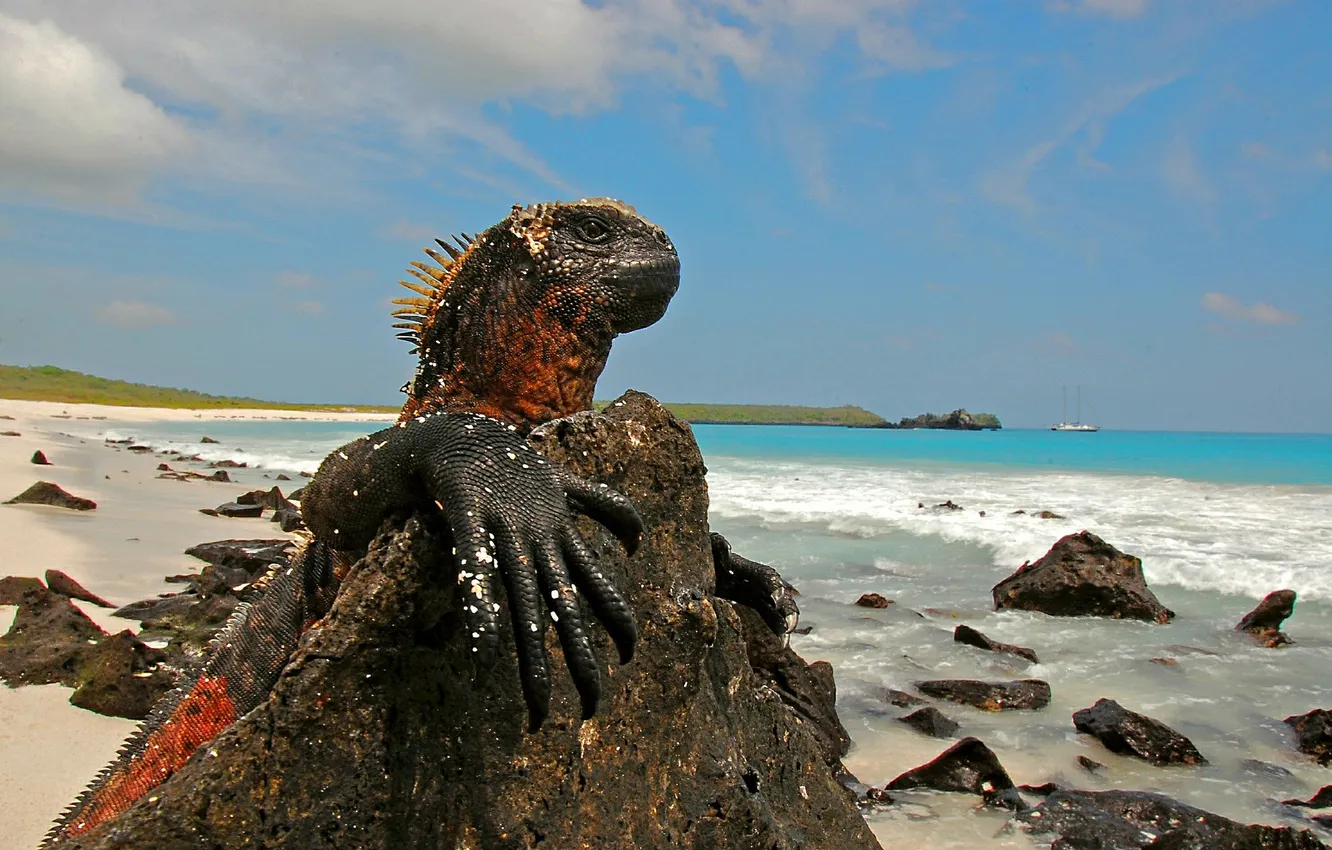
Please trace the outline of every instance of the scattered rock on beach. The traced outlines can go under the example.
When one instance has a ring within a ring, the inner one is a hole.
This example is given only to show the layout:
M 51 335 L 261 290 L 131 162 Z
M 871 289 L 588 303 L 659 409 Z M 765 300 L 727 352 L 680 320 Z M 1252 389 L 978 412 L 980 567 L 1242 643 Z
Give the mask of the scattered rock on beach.
M 924 694 L 937 698 L 972 706 L 985 711 L 1036 710 L 1046 707 L 1050 701 L 1052 692 L 1048 683 L 1036 679 L 1002 682 L 987 682 L 976 680 L 950 679 L 915 682 L 914 686 Z
M 1025 659 L 1033 663 L 1039 663 L 1038 657 L 1034 650 L 1019 646 L 994 641 L 977 630 L 965 625 L 958 625 L 954 631 L 954 641 L 989 651 L 1014 655 Z
M 274 480 L 283 481 L 290 481 L 291 479 L 289 476 L 283 473 L 279 473 Z M 295 498 L 293 495 L 289 498 Z
M 6 501 L 5 504 L 36 504 L 47 505 L 81 511 L 94 510 L 97 506 L 96 501 L 72 495 L 54 483 L 39 481 L 20 494 Z
M 250 580 L 258 578 L 269 566 L 280 563 L 286 563 L 296 545 L 293 541 L 284 539 L 227 539 L 198 544 L 187 549 L 183 553 L 220 567 L 237 568 L 248 574 Z
M 286 501 L 279 487 L 275 486 L 268 490 L 252 490 L 237 497 L 234 502 L 241 505 L 257 505 L 265 509 L 276 510 L 280 504 Z
M 865 593 L 855 601 L 855 606 L 879 609 L 884 609 L 895 603 L 878 593 Z
M 22 436 L 20 432 L 9 430 L 5 430 L 7 431 L 0 432 L 0 436 L 15 437 L 20 437 Z
M 1300 751 L 1315 757 L 1322 766 L 1332 764 L 1332 711 L 1325 709 L 1316 709 L 1305 714 L 1288 717 L 1283 721 L 1294 729 L 1297 737 L 1297 747 Z
M 996 610 L 1015 609 L 1036 611 L 1055 616 L 1098 616 L 1116 619 L 1135 619 L 1162 624 L 1170 621 L 1175 614 L 1162 605 L 1145 583 L 1140 559 L 1121 552 L 1094 534 L 1084 530 L 1058 540 L 1048 553 L 1034 563 L 1026 563 L 992 589 Z
M 1324 846 L 1310 831 L 1262 825 L 1245 825 L 1158 794 L 1138 791 L 1090 791 L 1056 788 L 1035 808 L 1016 814 L 1016 820 L 1024 831 L 1048 840 L 1050 836 L 1060 836 L 1051 849 L 1068 850 L 1143 850 L 1147 848 L 1173 850 L 1325 850 Z
M 233 482 L 228 473 L 224 470 L 218 470 L 211 475 L 205 476 L 203 480 L 225 483 L 233 483 Z
M 0 638 L 0 677 L 12 687 L 34 684 L 60 683 L 69 686 L 78 685 L 77 671 L 79 659 L 106 634 L 67 598 L 43 588 L 37 591 L 25 593 L 19 603 L 19 609 L 9 632 Z
M 1157 720 L 1125 709 L 1114 700 L 1102 698 L 1089 708 L 1078 711 L 1072 716 L 1077 731 L 1093 735 L 1112 752 L 1136 757 L 1157 765 L 1180 764 L 1192 765 L 1207 764 L 1206 760 L 1189 739 Z
M 35 465 L 53 465 L 42 450 L 36 450 L 31 457 L 30 462 Z
M 92 593 L 66 574 L 58 570 L 48 569 L 45 574 L 46 582 L 51 591 L 67 597 L 89 602 L 99 607 L 111 609 L 117 607 L 102 598 Z
M 958 723 L 950 719 L 935 707 L 929 706 L 898 719 L 902 722 L 922 733 L 937 738 L 947 738 L 952 737 L 956 734 L 960 727 Z
M 209 436 L 202 436 L 199 442 L 203 444 L 218 444 L 219 441 Z
M 1294 590 L 1284 589 L 1271 592 L 1235 626 L 1235 630 L 1247 633 L 1269 648 L 1275 648 L 1292 643 L 1291 639 L 1279 630 L 1282 623 L 1293 614 L 1297 595 Z
M 992 750 L 977 738 L 968 737 L 954 744 L 930 762 L 901 774 L 886 785 L 885 790 L 889 791 L 921 788 L 983 795 L 989 804 L 1012 809 L 1027 808 L 1012 780 Z
M 262 505 L 249 505 L 232 502 L 222 504 L 213 510 L 213 515 L 234 518 L 256 518 L 261 517 L 264 509 Z
M 174 687 L 174 677 L 160 666 L 167 654 L 141 643 L 128 629 L 102 639 L 95 647 L 90 647 L 79 661 L 79 683 L 69 701 L 75 705 L 104 715 L 137 719 L 146 717 L 156 702 Z

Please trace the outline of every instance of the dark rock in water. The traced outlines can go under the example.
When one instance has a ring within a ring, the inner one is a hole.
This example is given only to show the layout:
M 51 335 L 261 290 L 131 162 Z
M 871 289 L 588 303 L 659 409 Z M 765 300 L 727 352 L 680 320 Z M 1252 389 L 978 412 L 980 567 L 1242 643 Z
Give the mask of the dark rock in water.
M 733 604 L 714 596 L 703 460 L 688 427 L 642 394 L 630 393 L 601 414 L 579 414 L 536 429 L 532 443 L 553 460 L 632 497 L 649 530 L 636 556 L 627 559 L 615 538 L 588 520 L 578 521 L 605 574 L 626 593 L 640 628 L 634 661 L 622 666 L 606 633 L 591 621 L 587 632 L 603 665 L 599 713 L 580 723 L 579 700 L 553 629 L 547 635 L 552 690 L 551 715 L 539 732 L 529 735 L 514 649 L 506 641 L 485 680 L 475 682 L 446 535 L 437 532 L 432 510 L 422 520 L 390 521 L 346 579 L 330 612 L 304 638 L 269 698 L 214 740 L 203 758 L 195 758 L 122 816 L 66 843 L 68 849 L 150 847 L 159 850 L 254 847 L 258 836 L 267 848 L 564 848 L 877 848 L 878 843 L 828 765 L 812 730 L 750 666 L 742 618 Z
M 203 436 L 199 442 L 203 444 L 218 444 L 219 441 L 209 436 Z
M 1167 623 L 1175 614 L 1163 606 L 1146 585 L 1140 559 L 1123 553 L 1090 532 L 1083 531 L 1062 538 L 1038 561 L 1026 564 L 994 587 L 992 593 L 997 610 L 1014 609 L 1037 611 L 1056 616 L 1096 616 Z
M 158 666 L 167 658 L 164 652 L 149 647 L 137 640 L 128 629 L 102 640 L 97 646 L 89 649 L 80 660 L 78 677 L 80 683 L 70 699 L 74 705 L 108 716 L 142 719 L 147 716 L 154 704 L 174 686 L 174 677 Z
M 1302 801 L 1295 799 L 1289 799 L 1281 801 L 1285 805 L 1313 808 L 1317 809 L 1332 808 L 1332 785 L 1323 786 L 1313 797 L 1306 801 Z
M 1039 663 L 1038 657 L 1034 650 L 1019 646 L 1002 643 L 994 641 L 977 630 L 965 625 L 958 625 L 954 631 L 954 641 L 990 651 L 1015 655 L 1035 663 Z
M 276 476 L 276 480 L 281 481 L 289 481 L 292 479 L 284 473 L 280 473 Z
M 1189 739 L 1159 721 L 1125 709 L 1112 699 L 1098 699 L 1092 707 L 1078 711 L 1072 717 L 1078 731 L 1095 736 L 1112 752 L 1136 757 L 1158 765 L 1177 764 L 1197 765 L 1208 763 Z
M 31 463 L 37 465 L 52 465 L 46 455 L 40 450 L 36 450 L 31 458 Z
M 1167 657 L 1156 657 L 1149 659 L 1149 662 L 1163 667 L 1178 667 L 1178 662 L 1176 659 Z
M 1088 772 L 1094 775 L 1099 774 L 1105 767 L 1105 765 L 1081 754 L 1076 757 L 1077 764 Z
M 48 505 L 82 511 L 91 510 L 97 508 L 96 501 L 72 495 L 54 483 L 39 481 L 20 494 L 6 501 L 5 504 L 37 504 Z
M 929 701 L 903 691 L 892 689 L 887 689 L 884 694 L 884 699 L 892 705 L 903 708 L 917 706 L 926 705 Z
M 1320 764 L 1325 765 L 1332 763 L 1332 711 L 1325 709 L 1317 709 L 1302 715 L 1298 715 L 1285 718 L 1284 722 L 1295 730 L 1299 750 L 1316 758 Z
M 1279 779 L 1290 779 L 1295 777 L 1293 772 L 1279 765 L 1254 759 L 1244 759 L 1240 763 L 1241 770 L 1252 774 Z
M 888 608 L 890 605 L 894 604 L 893 600 L 887 599 L 880 594 L 876 593 L 867 593 L 859 597 L 854 604 L 860 607 L 864 607 L 880 609 Z
M 953 737 L 960 728 L 959 724 L 950 719 L 936 708 L 930 706 L 918 710 L 906 716 L 898 719 L 904 723 L 924 734 L 939 738 L 946 738 Z
M 1064 519 L 1065 517 L 1049 510 L 1041 510 L 1033 515 L 1040 519 Z
M 45 592 L 46 588 L 39 579 L 31 577 L 7 576 L 0 580 L 0 605 L 16 605 L 20 604 L 25 594 Z
M 1269 648 L 1275 648 L 1292 643 L 1291 639 L 1279 630 L 1282 623 L 1293 614 L 1297 595 L 1294 590 L 1285 589 L 1270 593 L 1236 625 L 1235 630 L 1248 633 Z
M 232 502 L 223 504 L 214 509 L 215 515 L 232 518 L 256 518 L 261 517 L 264 509 L 262 505 L 245 505 Z
M 954 503 L 950 499 L 942 503 L 937 504 L 933 507 L 937 509 L 943 509 L 951 511 L 958 511 L 963 510 L 963 507 Z
M 1087 791 L 1058 788 L 1034 808 L 1017 814 L 1015 818 L 1024 831 L 1040 837 L 1059 836 L 1052 848 L 1096 848 L 1100 850 L 1137 850 L 1169 848 L 1173 850 L 1327 850 L 1310 831 L 1259 825 L 1245 825 L 1157 794 L 1137 791 Z
M 300 487 L 293 491 L 288 496 L 288 500 L 299 502 L 303 495 L 305 487 Z
M 218 566 L 239 568 L 247 572 L 252 580 L 259 577 L 271 565 L 286 562 L 297 546 L 293 541 L 284 539 L 229 539 L 198 544 L 185 550 L 185 554 Z
M 209 468 L 248 468 L 248 462 L 240 462 L 229 459 L 225 459 L 213 462 L 208 464 Z
M 1309 819 L 1321 827 L 1332 832 L 1332 815 L 1314 815 Z
M 232 480 L 229 475 L 225 470 L 218 470 L 210 475 L 205 477 L 204 480 L 223 483 L 232 483 Z
M 1006 808 L 1021 809 L 1026 807 L 1011 779 L 993 751 L 977 738 L 967 737 L 956 743 L 930 762 L 901 774 L 886 785 L 885 790 L 889 791 L 922 788 L 936 790 L 979 794 L 985 797 L 987 802 Z
M 76 581 L 60 570 L 48 569 L 45 574 L 46 583 L 50 590 L 64 596 L 89 602 L 97 606 L 110 609 L 117 607 L 87 590 Z
M 24 594 L 19 603 L 19 609 L 9 632 L 0 638 L 0 677 L 13 688 L 26 685 L 59 683 L 69 686 L 78 685 L 78 666 L 92 646 L 105 637 L 105 633 L 67 598 L 44 589 Z
M 1042 709 L 1050 703 L 1051 689 L 1048 683 L 1040 680 L 1029 679 L 1009 682 L 986 682 L 975 680 L 938 680 L 915 682 L 914 686 L 926 695 L 972 706 L 987 711 Z

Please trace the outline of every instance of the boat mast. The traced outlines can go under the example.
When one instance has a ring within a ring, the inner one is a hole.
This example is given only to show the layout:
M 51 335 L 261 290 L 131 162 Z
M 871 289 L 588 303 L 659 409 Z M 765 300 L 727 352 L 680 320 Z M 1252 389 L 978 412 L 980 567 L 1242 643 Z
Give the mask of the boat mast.
M 1077 387 L 1077 418 L 1075 421 L 1076 424 L 1080 424 L 1080 384 Z
M 1067 388 L 1065 384 L 1063 387 L 1063 412 L 1061 422 L 1066 424 L 1068 423 L 1067 414 Z

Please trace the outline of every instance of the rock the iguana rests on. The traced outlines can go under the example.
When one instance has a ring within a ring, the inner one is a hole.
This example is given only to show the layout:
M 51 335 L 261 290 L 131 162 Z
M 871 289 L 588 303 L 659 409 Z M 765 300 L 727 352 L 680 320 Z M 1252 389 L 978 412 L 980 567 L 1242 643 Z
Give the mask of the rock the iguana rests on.
M 616 335 L 649 326 L 662 316 L 679 283 L 679 259 L 666 233 L 617 200 L 591 200 L 513 208 L 508 218 L 476 237 L 456 237 L 458 248 L 440 241 L 445 254 L 426 249 L 437 265 L 413 264 L 418 283 L 403 283 L 419 296 L 401 300 L 398 325 L 420 359 L 398 424 L 332 452 L 302 494 L 302 512 L 313 539 L 256 584 L 258 600 L 238 607 L 201 665 L 157 708 L 116 759 L 58 822 L 47 839 L 51 847 L 112 820 L 177 770 L 202 746 L 263 702 L 304 635 L 331 611 L 340 584 L 363 556 L 385 518 L 424 509 L 445 527 L 447 555 L 434 565 L 463 597 L 461 634 L 470 663 L 448 674 L 462 688 L 506 658 L 504 631 L 513 635 L 529 731 L 537 731 L 548 715 L 552 688 L 561 680 L 551 676 L 545 637 L 553 624 L 586 721 L 595 714 L 606 674 L 584 616 L 590 611 L 612 639 L 622 664 L 630 660 L 638 637 L 634 613 L 574 524 L 574 514 L 586 515 L 611 530 L 631 555 L 643 539 L 644 524 L 629 499 L 543 458 L 523 439 L 535 425 L 591 408 L 594 387 Z M 451 716 L 456 707 L 434 700 L 430 709 Z
M 805 713 L 788 705 L 747 661 L 747 625 L 763 620 L 712 593 L 718 579 L 708 531 L 705 468 L 689 427 L 645 395 L 629 393 L 602 413 L 583 413 L 539 427 L 531 437 L 543 456 L 632 497 L 649 531 L 638 554 L 627 558 L 613 536 L 582 519 L 579 524 L 610 583 L 627 590 L 640 629 L 634 664 L 614 665 L 612 638 L 599 630 L 589 634 L 606 684 L 597 716 L 579 724 L 580 695 L 570 677 L 552 677 L 552 716 L 536 734 L 525 734 L 524 701 L 513 653 L 501 653 L 484 687 L 468 682 L 471 651 L 442 540 L 447 534 L 432 511 L 386 524 L 367 555 L 351 570 L 323 624 L 308 633 L 268 699 L 117 820 L 67 844 L 79 850 L 233 848 L 525 848 L 830 848 L 862 850 L 879 847 L 852 800 L 834 778 Z M 552 629 L 543 644 L 557 662 L 562 649 Z

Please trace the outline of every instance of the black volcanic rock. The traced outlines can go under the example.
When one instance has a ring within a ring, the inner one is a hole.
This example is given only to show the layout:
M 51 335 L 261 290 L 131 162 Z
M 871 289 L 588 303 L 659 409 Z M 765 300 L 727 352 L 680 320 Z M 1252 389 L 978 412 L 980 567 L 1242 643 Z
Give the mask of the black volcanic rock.
M 968 737 L 954 744 L 930 762 L 901 774 L 885 786 L 885 791 L 917 789 L 917 788 L 978 794 L 994 805 L 1014 809 L 1026 808 L 1013 782 L 992 750 L 977 738 Z
M 51 591 L 70 598 L 89 602 L 99 607 L 111 609 L 117 607 L 87 590 L 75 580 L 59 570 L 48 569 L 45 574 L 46 583 Z
M 264 509 L 262 505 L 247 505 L 233 502 L 220 505 L 214 509 L 214 515 L 233 518 L 257 518 L 261 516 Z
M 30 462 L 35 465 L 52 465 L 52 464 L 42 450 L 36 450 L 31 457 Z
M 865 593 L 855 601 L 855 606 L 879 609 L 887 608 L 895 603 L 890 600 L 877 593 Z
M 895 424 L 886 422 L 873 427 L 891 429 L 932 429 L 955 430 L 999 430 L 1003 427 L 997 417 L 992 414 L 972 414 L 964 409 L 957 409 L 948 414 L 937 414 L 927 413 L 914 417 L 904 417 Z
M 1136 757 L 1158 765 L 1177 764 L 1195 765 L 1208 763 L 1189 739 L 1159 721 L 1125 709 L 1113 700 L 1100 698 L 1092 707 L 1078 711 L 1073 716 L 1074 724 L 1078 731 L 1095 736 L 1112 752 Z
M 0 640 L 0 676 L 12 687 L 34 684 L 60 683 L 69 686 L 78 685 L 77 668 L 82 656 L 106 634 L 67 598 L 43 588 L 23 594 L 12 628 Z
M 1056 616 L 1097 616 L 1118 619 L 1135 619 L 1158 623 L 1168 623 L 1175 614 L 1163 606 L 1146 585 L 1140 559 L 1125 554 L 1090 532 L 1083 531 L 1061 538 L 1039 561 L 1024 564 L 1013 574 L 996 585 L 992 592 L 996 610 L 1013 609 L 1037 611 Z
M 1294 590 L 1284 589 L 1271 592 L 1235 626 L 1235 630 L 1246 632 L 1268 647 L 1275 648 L 1291 643 L 1291 639 L 1280 630 L 1282 623 L 1293 614 L 1297 595 Z
M 1048 683 L 1040 680 L 1029 679 L 1009 682 L 987 682 L 975 680 L 936 680 L 915 682 L 915 687 L 926 695 L 972 706 L 987 711 L 1042 709 L 1050 703 L 1051 689 Z
M 954 641 L 992 652 L 1011 654 L 1025 659 L 1033 663 L 1039 663 L 1038 657 L 1034 650 L 1019 646 L 994 641 L 977 630 L 965 625 L 958 625 L 954 631 Z
M 952 737 L 956 734 L 960 727 L 958 723 L 950 719 L 935 707 L 929 706 L 918 710 L 898 720 L 924 734 L 938 738 L 947 738 Z
M 0 580 L 0 605 L 19 605 L 25 594 L 45 592 L 46 588 L 39 579 L 31 577 L 7 576 Z
M 1312 797 L 1306 801 L 1301 801 L 1297 799 L 1282 800 L 1282 804 L 1299 807 L 1305 807 L 1317 809 L 1332 808 L 1332 785 L 1328 785 L 1323 787 Z
M 85 653 L 79 661 L 78 685 L 69 701 L 75 705 L 104 715 L 138 719 L 145 718 L 158 700 L 174 687 L 174 677 L 160 666 L 167 656 L 164 652 L 149 647 L 137 640 L 128 629 L 105 638 Z
M 894 689 L 886 689 L 883 696 L 886 701 L 895 706 L 903 708 L 926 705 L 929 701 L 903 691 Z
M 1332 711 L 1325 709 L 1317 709 L 1303 715 L 1289 716 L 1283 721 L 1296 732 L 1298 749 L 1316 758 L 1321 765 L 1332 765 Z
M 602 666 L 602 696 L 596 717 L 580 722 L 579 701 L 553 630 L 546 635 L 552 690 L 551 715 L 539 732 L 529 735 L 514 651 L 507 642 L 485 679 L 475 683 L 447 536 L 433 512 L 387 521 L 365 557 L 351 569 L 330 612 L 304 638 L 269 698 L 213 741 L 207 749 L 121 817 L 65 844 L 67 848 L 211 848 L 423 848 L 752 848 L 878 848 L 878 843 L 826 762 L 817 736 L 750 665 L 742 617 L 731 603 L 712 595 L 715 573 L 708 534 L 705 468 L 689 427 L 646 396 L 631 392 L 601 414 L 580 414 L 536 429 L 531 442 L 551 459 L 633 498 L 648 530 L 637 555 L 628 559 L 615 538 L 589 520 L 578 521 L 605 574 L 626 593 L 640 628 L 634 661 L 621 666 L 606 632 L 589 619 L 589 636 Z
M 32 504 L 47 505 L 81 511 L 94 510 L 97 506 L 95 501 L 72 495 L 52 482 L 38 481 L 22 493 L 8 500 L 3 504 Z
M 291 552 L 297 547 L 292 540 L 278 539 L 230 539 L 198 544 L 185 550 L 186 554 L 220 567 L 234 567 L 245 571 L 251 579 L 258 578 L 271 564 L 286 563 Z
M 1059 788 L 1053 791 L 1035 808 L 1017 813 L 1015 818 L 1024 831 L 1047 840 L 1057 836 L 1052 848 L 1108 850 L 1142 850 L 1146 848 L 1176 850 L 1327 850 L 1311 831 L 1261 825 L 1245 825 L 1158 794 L 1121 790 L 1094 792 Z

